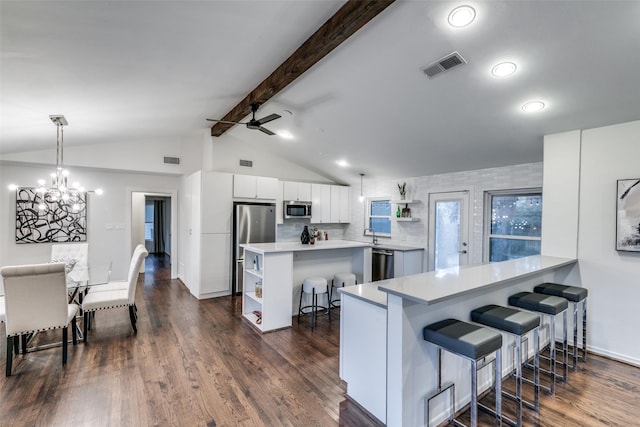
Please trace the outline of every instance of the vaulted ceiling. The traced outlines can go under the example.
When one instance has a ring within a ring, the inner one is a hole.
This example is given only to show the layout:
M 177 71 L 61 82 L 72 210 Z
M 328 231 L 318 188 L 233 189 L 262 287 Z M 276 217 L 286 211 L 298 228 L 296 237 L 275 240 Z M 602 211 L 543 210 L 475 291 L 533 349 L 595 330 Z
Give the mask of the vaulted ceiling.
M 450 10 L 464 2 L 438 1 L 396 1 L 261 107 L 257 117 L 275 113 L 283 117 L 264 126 L 274 131 L 289 130 L 294 139 L 272 136 L 236 125 L 212 144 L 249 144 L 316 170 L 337 181 L 355 182 L 362 171 L 370 176 L 414 176 L 542 161 L 542 135 L 640 119 L 640 92 L 638 82 L 640 67 L 640 1 L 467 1 L 476 11 L 476 20 L 464 28 L 452 28 L 446 20 Z M 70 123 L 65 139 L 65 145 L 177 140 L 211 128 L 205 118 L 222 118 L 340 9 L 344 2 L 328 0 L 214 1 L 0 1 L 0 91 L 0 154 L 46 149 L 55 141 L 49 114 L 64 114 Z M 430 79 L 421 69 L 455 50 L 468 62 Z M 509 77 L 495 78 L 490 69 L 500 61 L 515 61 L 518 70 Z M 542 100 L 547 107 L 539 113 L 525 113 L 521 107 L 528 100 Z M 351 166 L 341 167 L 334 162 L 345 159 Z

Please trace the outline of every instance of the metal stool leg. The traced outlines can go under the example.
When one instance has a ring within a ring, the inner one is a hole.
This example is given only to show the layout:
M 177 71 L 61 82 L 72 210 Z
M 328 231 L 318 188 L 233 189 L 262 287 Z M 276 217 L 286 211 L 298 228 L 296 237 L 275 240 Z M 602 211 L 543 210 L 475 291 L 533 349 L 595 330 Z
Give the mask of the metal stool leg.
M 583 301 L 583 319 L 582 323 L 583 331 L 583 355 L 582 359 L 585 363 L 587 360 L 587 301 L 586 297 Z

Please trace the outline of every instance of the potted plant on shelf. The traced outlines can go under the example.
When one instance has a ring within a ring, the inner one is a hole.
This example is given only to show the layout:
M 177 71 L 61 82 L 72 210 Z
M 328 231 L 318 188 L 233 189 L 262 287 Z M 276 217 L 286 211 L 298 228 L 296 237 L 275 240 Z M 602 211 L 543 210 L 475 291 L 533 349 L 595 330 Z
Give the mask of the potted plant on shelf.
M 400 194 L 400 196 L 401 200 L 405 200 L 406 196 L 406 183 L 405 181 L 402 185 L 398 183 L 398 187 Z

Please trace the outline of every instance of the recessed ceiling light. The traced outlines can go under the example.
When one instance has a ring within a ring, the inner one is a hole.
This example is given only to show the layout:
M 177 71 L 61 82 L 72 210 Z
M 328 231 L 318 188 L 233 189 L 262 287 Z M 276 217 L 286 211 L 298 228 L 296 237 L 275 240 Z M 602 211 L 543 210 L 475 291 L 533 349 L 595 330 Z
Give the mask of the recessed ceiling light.
M 541 101 L 532 101 L 525 103 L 522 107 L 522 109 L 526 112 L 537 112 L 542 110 L 545 108 L 545 104 Z
M 284 139 L 290 140 L 294 138 L 294 135 L 290 132 L 287 130 L 280 130 L 276 132 L 278 136 L 282 137 Z
M 341 159 L 343 160 L 338 160 L 337 159 L 336 164 L 342 167 L 348 167 L 349 165 L 349 163 L 345 160 Z
M 504 77 L 512 74 L 516 71 L 517 67 L 515 63 L 511 62 L 504 62 L 496 65 L 492 68 L 491 72 L 494 76 L 499 77 Z
M 450 25 L 457 28 L 466 26 L 470 24 L 475 18 L 476 14 L 475 9 L 468 5 L 464 5 L 456 8 L 451 11 L 448 17 L 448 21 Z

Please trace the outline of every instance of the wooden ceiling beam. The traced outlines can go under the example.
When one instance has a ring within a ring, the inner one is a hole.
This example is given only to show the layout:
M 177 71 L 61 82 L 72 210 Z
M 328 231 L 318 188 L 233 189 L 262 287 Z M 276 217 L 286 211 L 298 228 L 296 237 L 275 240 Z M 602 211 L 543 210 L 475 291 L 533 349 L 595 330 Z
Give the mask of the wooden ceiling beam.
M 221 119 L 225 121 L 240 121 L 250 113 L 250 104 L 255 103 L 262 105 L 286 87 L 371 20 L 396 0 L 349 0 L 328 20 L 312 35 L 284 62 Z M 227 123 L 217 123 L 211 127 L 211 135 L 218 137 L 235 125 Z

